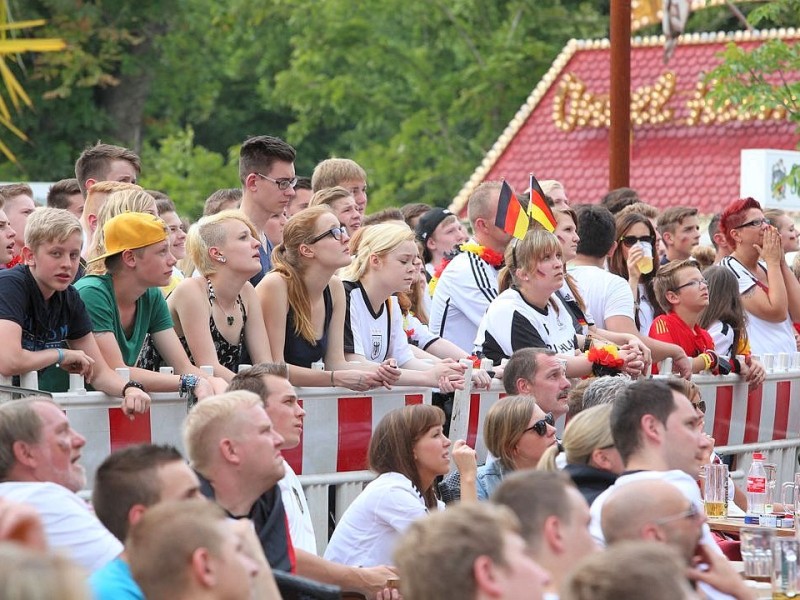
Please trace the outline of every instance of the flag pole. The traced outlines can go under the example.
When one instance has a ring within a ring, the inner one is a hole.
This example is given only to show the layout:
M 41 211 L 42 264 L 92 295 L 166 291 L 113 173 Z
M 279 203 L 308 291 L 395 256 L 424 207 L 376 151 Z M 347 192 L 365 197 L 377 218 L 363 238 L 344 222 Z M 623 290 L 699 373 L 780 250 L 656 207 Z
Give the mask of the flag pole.
M 609 189 L 629 186 L 630 170 L 630 145 L 631 141 L 630 108 L 631 101 L 630 86 L 631 10 L 631 0 L 611 0 L 610 11 L 610 49 L 611 57 L 610 80 L 610 119 L 609 142 Z

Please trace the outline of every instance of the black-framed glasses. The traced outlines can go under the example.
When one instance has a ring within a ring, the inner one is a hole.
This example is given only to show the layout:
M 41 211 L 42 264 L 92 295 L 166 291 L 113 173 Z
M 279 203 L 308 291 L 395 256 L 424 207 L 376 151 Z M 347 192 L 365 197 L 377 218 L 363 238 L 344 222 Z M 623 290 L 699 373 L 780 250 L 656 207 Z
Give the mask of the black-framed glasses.
M 296 176 L 290 179 L 286 178 L 278 179 L 274 179 L 272 178 L 257 172 L 255 172 L 256 175 L 264 179 L 276 184 L 279 189 L 280 190 L 284 191 L 290 188 L 294 189 L 298 180 Z
M 695 409 L 700 411 L 701 413 L 705 414 L 706 410 L 706 405 L 705 401 L 701 400 L 700 401 L 693 403 L 692 404 L 692 405 Z
M 544 418 L 537 421 L 531 426 L 522 431 L 523 434 L 529 431 L 533 431 L 542 437 L 546 436 L 547 432 L 547 425 L 554 426 L 555 422 L 554 418 L 552 413 L 547 413 Z
M 760 218 L 758 219 L 754 219 L 738 226 L 731 228 L 735 230 L 743 228 L 757 227 L 759 228 L 766 224 L 766 225 L 770 225 L 770 220 L 766 218 Z
M 653 520 L 652 523 L 659 525 L 663 525 L 667 523 L 684 519 L 697 519 L 701 513 L 697 506 L 693 502 L 688 509 L 678 514 Z
M 336 241 L 341 241 L 344 236 L 347 235 L 347 230 L 345 226 L 341 224 L 341 226 L 332 228 L 318 235 L 313 238 L 307 243 L 310 245 L 315 243 L 323 239 L 329 235 L 333 237 Z
M 620 237 L 618 241 L 622 242 L 623 245 L 629 248 L 640 242 L 649 243 L 652 247 L 655 242 L 654 238 L 651 236 L 634 236 L 624 236 Z
M 696 286 L 701 287 L 703 286 L 708 287 L 708 281 L 704 278 L 700 278 L 702 279 L 693 280 L 681 285 L 676 287 L 671 290 L 676 292 L 684 288 Z

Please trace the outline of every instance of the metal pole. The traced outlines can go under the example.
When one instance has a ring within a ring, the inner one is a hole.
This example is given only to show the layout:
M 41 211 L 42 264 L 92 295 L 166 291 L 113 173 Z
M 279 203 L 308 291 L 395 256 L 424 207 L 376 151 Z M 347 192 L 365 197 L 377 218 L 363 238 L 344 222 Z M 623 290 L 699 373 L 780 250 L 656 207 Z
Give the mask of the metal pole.
M 631 29 L 631 0 L 611 0 L 610 13 L 611 68 L 610 77 L 610 119 L 609 142 L 609 189 L 629 186 L 631 129 L 630 122 L 630 51 Z

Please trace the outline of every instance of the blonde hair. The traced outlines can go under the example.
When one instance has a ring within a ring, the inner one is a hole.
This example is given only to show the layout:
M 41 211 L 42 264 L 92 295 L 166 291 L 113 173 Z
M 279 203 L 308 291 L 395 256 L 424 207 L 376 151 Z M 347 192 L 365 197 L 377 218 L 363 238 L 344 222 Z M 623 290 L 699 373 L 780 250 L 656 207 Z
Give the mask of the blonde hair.
M 320 205 L 326 205 L 330 207 L 337 201 L 346 198 L 353 197 L 353 194 L 345 188 L 340 186 L 333 186 L 335 187 L 324 188 L 314 192 L 309 202 L 309 207 Z
M 560 189 L 565 190 L 564 185 L 560 181 L 556 180 L 544 180 L 539 182 L 541 188 L 544 193 L 549 196 L 552 191 L 556 189 Z
M 584 410 L 569 420 L 562 439 L 562 444 L 566 457 L 567 464 L 588 465 L 593 453 L 596 449 L 609 447 L 614 445 L 610 422 L 610 415 L 614 404 L 602 404 Z M 556 458 L 559 453 L 559 445 L 555 444 L 547 449 L 540 460 L 537 469 L 553 471 L 558 470 L 556 463 Z
M 222 437 L 236 432 L 243 412 L 255 406 L 264 406 L 263 400 L 255 393 L 242 390 L 238 390 L 206 398 L 195 405 L 190 411 L 183 423 L 183 441 L 190 461 L 195 469 L 202 474 L 208 475 L 208 469 L 212 465 L 218 443 Z
M 311 180 L 312 190 L 316 192 L 323 189 L 340 185 L 342 182 L 350 180 L 362 180 L 366 182 L 366 173 L 364 169 L 353 160 L 344 158 L 330 158 L 318 163 L 314 169 Z
M 93 241 L 87 256 L 88 260 L 106 253 L 104 231 L 104 225 L 114 217 L 127 212 L 148 213 L 157 215 L 156 202 L 154 198 L 137 185 L 137 189 L 125 189 L 111 193 L 98 213 L 97 227 Z M 99 260 L 88 264 L 85 274 L 102 274 L 106 272 L 105 260 Z
M 15 543 L 4 541 L 0 543 L 0 587 L 4 600 L 82 600 L 90 597 L 86 582 L 86 576 L 78 565 L 60 553 L 50 553 L 38 552 Z
M 370 256 L 375 255 L 381 257 L 391 252 L 401 244 L 408 241 L 414 242 L 415 234 L 405 224 L 393 223 L 384 223 L 360 228 L 351 239 L 350 250 L 353 260 L 351 264 L 342 270 L 342 279 L 358 282 L 368 270 Z
M 487 413 L 484 422 L 484 440 L 487 448 L 498 460 L 505 469 L 511 470 L 515 469 L 514 452 L 537 406 L 533 396 L 523 395 L 511 395 L 501 399 L 492 406 Z
M 186 253 L 194 267 L 205 277 L 216 272 L 219 264 L 212 260 L 208 251 L 213 247 L 218 247 L 226 242 L 226 233 L 223 223 L 230 220 L 237 220 L 245 224 L 254 238 L 258 239 L 258 234 L 253 224 L 245 214 L 237 209 L 229 209 L 210 215 L 202 217 L 199 221 L 190 227 L 186 241 Z
M 84 209 L 84 215 L 94 214 L 97 215 L 110 194 L 120 191 L 129 190 L 142 190 L 141 186 L 132 183 L 112 181 L 98 181 L 88 189 Z
M 312 345 L 316 345 L 317 341 L 312 321 L 311 302 L 304 282 L 302 277 L 305 271 L 307 259 L 301 256 L 299 248 L 314 236 L 316 225 L 320 217 L 327 214 L 334 214 L 326 204 L 308 207 L 294 215 L 286 224 L 283 234 L 283 241 L 274 248 L 272 253 L 273 271 L 279 274 L 286 282 L 288 301 L 294 312 L 294 320 L 295 334 L 301 337 Z
M 34 211 L 27 220 L 25 228 L 25 245 L 34 251 L 43 243 L 55 241 L 61 243 L 76 233 L 80 234 L 82 230 L 80 223 L 74 215 L 66 210 L 46 207 L 42 207 Z
M 523 240 L 512 239 L 505 251 L 505 265 L 498 275 L 498 288 L 501 292 L 510 287 L 512 283 L 516 283 L 516 270 L 521 269 L 529 269 L 547 257 L 555 254 L 561 256 L 562 250 L 557 237 L 543 228 L 530 229 Z

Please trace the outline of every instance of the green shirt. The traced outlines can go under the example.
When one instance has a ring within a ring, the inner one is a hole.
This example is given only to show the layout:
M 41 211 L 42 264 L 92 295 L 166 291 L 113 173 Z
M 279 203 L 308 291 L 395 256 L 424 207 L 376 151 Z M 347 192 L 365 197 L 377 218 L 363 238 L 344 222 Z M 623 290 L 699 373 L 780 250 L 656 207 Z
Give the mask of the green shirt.
M 112 332 L 118 343 L 124 363 L 129 366 L 135 366 L 147 333 L 156 333 L 173 327 L 173 323 L 165 300 L 157 287 L 150 288 L 137 300 L 133 327 L 130 337 L 127 336 L 122 326 L 110 274 L 85 276 L 75 283 L 92 321 L 92 329 L 95 334 L 103 332 Z

